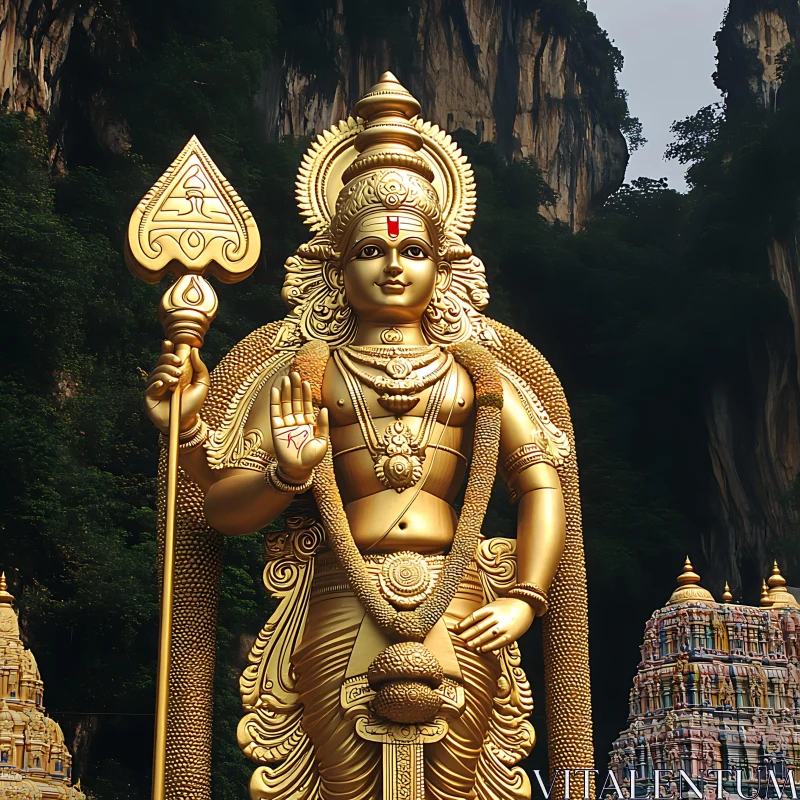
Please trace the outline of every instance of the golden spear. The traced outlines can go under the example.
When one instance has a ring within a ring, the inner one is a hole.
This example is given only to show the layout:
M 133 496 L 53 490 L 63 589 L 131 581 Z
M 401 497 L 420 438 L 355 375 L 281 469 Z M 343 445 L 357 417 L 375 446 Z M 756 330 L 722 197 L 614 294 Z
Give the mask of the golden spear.
M 126 263 L 135 276 L 149 283 L 157 283 L 168 273 L 175 279 L 161 298 L 159 314 L 166 336 L 175 346 L 174 352 L 184 364 L 193 347 L 201 347 L 208 329 L 217 312 L 216 293 L 204 275 L 209 274 L 226 283 L 233 283 L 248 277 L 256 266 L 260 251 L 260 236 L 252 215 L 194 135 L 167 170 L 142 199 L 131 216 L 125 244 Z M 172 629 L 173 585 L 181 396 L 184 385 L 180 383 L 170 397 L 166 510 L 160 626 L 152 800 L 165 800 L 166 757 Z

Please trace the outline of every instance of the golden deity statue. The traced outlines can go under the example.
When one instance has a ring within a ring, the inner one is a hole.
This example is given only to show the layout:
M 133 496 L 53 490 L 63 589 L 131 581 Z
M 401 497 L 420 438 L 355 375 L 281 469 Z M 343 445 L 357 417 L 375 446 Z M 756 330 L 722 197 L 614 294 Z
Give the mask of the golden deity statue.
M 464 240 L 475 215 L 475 184 L 469 164 L 449 135 L 419 117 L 420 105 L 389 72 L 355 106 L 355 116 L 323 133 L 305 155 L 297 180 L 297 201 L 314 237 L 287 260 L 283 295 L 290 313 L 248 335 L 209 376 L 197 348 L 167 342 L 145 390 L 148 415 L 166 434 L 172 393 L 181 387 L 172 663 L 166 755 L 166 796 L 197 799 L 209 796 L 208 752 L 219 537 L 258 532 L 285 514 L 285 530 L 266 533 L 265 586 L 279 603 L 255 642 L 240 686 L 245 713 L 239 727 L 239 745 L 257 764 L 250 796 L 267 800 L 506 800 L 530 798 L 530 783 L 519 764 L 534 745 L 531 690 L 521 666 L 517 641 L 539 615 L 543 616 L 550 769 L 591 769 L 592 759 L 585 576 L 574 443 L 569 412 L 560 384 L 544 357 L 517 333 L 483 315 L 488 297 L 483 265 Z M 493 538 L 481 526 L 498 472 L 518 510 L 516 538 Z M 242 239 L 232 223 L 222 232 L 221 252 Z M 244 208 L 237 196 L 226 212 L 231 219 Z

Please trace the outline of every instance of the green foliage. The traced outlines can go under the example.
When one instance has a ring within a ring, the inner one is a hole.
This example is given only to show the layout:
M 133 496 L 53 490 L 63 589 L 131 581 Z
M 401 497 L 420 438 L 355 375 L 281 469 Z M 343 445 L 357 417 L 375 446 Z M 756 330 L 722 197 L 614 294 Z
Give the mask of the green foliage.
M 665 159 L 676 159 L 682 164 L 692 164 L 702 160 L 708 155 L 710 147 L 717 141 L 724 117 L 724 111 L 720 102 L 703 107 L 694 114 L 682 120 L 674 122 L 670 127 L 671 131 L 678 139 L 668 146 L 665 153 Z
M 619 126 L 621 131 L 625 138 L 628 146 L 629 153 L 637 151 L 647 143 L 647 139 L 644 137 L 642 124 L 638 117 L 632 117 L 627 112 L 627 99 L 628 93 L 624 90 L 619 91 L 624 97 L 626 105 L 626 112 Z
M 6 344 L 1 360 L 0 423 L 5 442 L 0 461 L 5 480 L 0 514 L 4 567 L 12 572 L 26 634 L 42 663 L 59 666 L 46 672 L 49 707 L 62 712 L 67 729 L 81 715 L 134 712 L 149 707 L 152 690 L 157 600 L 154 582 L 153 442 L 141 421 L 142 368 L 154 358 L 148 347 L 157 331 L 152 312 L 156 294 L 149 287 L 133 286 L 122 297 L 115 292 L 118 277 L 117 250 L 102 233 L 85 233 L 56 211 L 57 195 L 48 178 L 46 137 L 39 123 L 8 115 L 0 117 L 0 261 L 1 327 Z M 108 188 L 93 173 L 74 173 L 69 184 L 78 195 Z
M 540 0 L 534 4 L 538 9 L 538 27 L 541 32 L 568 38 L 570 65 L 578 77 L 581 97 L 587 100 L 590 108 L 601 116 L 610 126 L 621 126 L 624 122 L 632 131 L 637 129 L 638 120 L 628 116 L 627 93 L 618 86 L 617 75 L 624 66 L 624 55 L 611 41 L 606 31 L 600 27 L 596 15 L 588 9 L 586 0 Z M 643 142 L 634 137 L 634 142 L 641 146 Z

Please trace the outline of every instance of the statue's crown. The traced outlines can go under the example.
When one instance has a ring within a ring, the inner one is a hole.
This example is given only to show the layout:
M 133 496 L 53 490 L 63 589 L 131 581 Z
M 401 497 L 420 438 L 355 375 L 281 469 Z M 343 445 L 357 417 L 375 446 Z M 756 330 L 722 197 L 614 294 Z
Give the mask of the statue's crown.
M 357 115 L 364 120 L 364 129 L 355 137 L 354 146 L 359 154 L 355 161 L 343 172 L 342 179 L 345 184 L 368 171 L 393 167 L 413 171 L 429 181 L 433 180 L 434 174 L 428 162 L 416 153 L 423 148 L 423 138 L 411 121 L 421 110 L 419 102 L 405 89 L 391 72 L 386 71 L 379 80 L 357 103 L 354 110 Z

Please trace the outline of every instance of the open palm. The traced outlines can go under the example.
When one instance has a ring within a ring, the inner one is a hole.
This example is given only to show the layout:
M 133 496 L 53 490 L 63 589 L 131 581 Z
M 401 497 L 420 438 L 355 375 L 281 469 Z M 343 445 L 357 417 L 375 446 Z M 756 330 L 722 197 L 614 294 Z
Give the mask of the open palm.
M 280 387 L 273 386 L 271 390 L 271 426 L 274 451 L 281 472 L 288 477 L 303 480 L 308 477 L 312 469 L 320 463 L 327 452 L 329 427 L 327 408 L 322 408 L 317 419 L 313 408 L 310 384 L 302 380 L 296 371 L 282 379 Z

